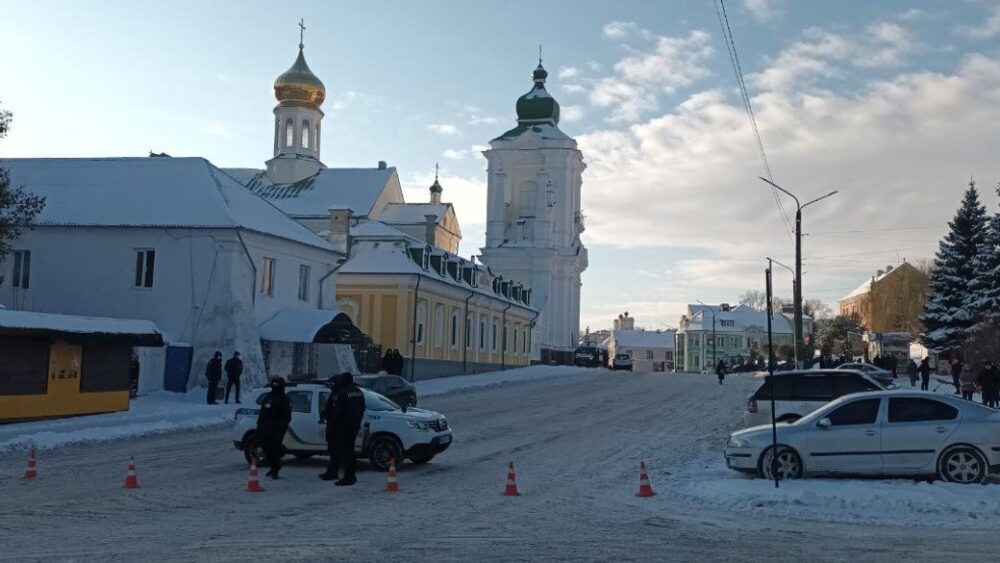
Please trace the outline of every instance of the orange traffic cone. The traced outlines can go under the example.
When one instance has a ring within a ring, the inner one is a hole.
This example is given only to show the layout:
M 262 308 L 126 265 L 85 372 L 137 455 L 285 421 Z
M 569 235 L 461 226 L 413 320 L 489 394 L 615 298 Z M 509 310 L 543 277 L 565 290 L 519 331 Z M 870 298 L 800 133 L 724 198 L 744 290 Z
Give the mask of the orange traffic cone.
M 30 452 L 27 464 L 27 467 L 23 477 L 25 479 L 33 480 L 37 477 L 36 460 L 36 451 L 33 447 Z
M 130 456 L 130 459 L 123 486 L 124 488 L 131 489 L 139 488 L 139 484 L 137 479 L 134 460 L 134 457 Z
M 397 480 L 397 476 L 395 464 L 394 459 L 391 459 L 390 461 L 388 473 L 387 484 L 385 491 L 388 492 L 398 492 L 399 488 Z
M 638 492 L 636 494 L 637 497 L 651 497 L 656 495 L 656 494 L 651 487 L 648 476 L 646 467 L 644 461 L 642 461 L 640 467 L 640 484 Z
M 264 491 L 259 482 L 257 472 L 257 463 L 256 458 L 252 458 L 247 485 L 247 492 L 260 492 Z
M 520 496 L 521 494 L 518 489 L 516 483 L 514 465 L 511 460 L 508 467 L 508 475 L 505 488 L 503 492 L 503 496 Z

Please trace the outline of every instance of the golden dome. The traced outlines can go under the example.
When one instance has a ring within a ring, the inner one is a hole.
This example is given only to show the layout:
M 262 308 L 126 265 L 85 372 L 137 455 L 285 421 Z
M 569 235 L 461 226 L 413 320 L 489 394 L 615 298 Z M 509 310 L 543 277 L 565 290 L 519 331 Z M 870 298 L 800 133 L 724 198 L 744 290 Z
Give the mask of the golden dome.
M 325 87 L 321 80 L 312 73 L 305 60 L 302 46 L 300 45 L 299 53 L 292 67 L 280 75 L 276 80 L 274 84 L 275 95 L 280 104 L 286 105 L 307 104 L 319 107 L 325 99 Z

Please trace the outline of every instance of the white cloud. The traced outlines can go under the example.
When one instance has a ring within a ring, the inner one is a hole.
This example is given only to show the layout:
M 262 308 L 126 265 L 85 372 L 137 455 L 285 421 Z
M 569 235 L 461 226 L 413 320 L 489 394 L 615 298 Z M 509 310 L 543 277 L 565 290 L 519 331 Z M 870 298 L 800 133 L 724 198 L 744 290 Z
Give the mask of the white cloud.
M 587 88 L 582 85 L 569 83 L 571 84 L 564 84 L 559 87 L 564 91 L 569 94 L 579 94 L 587 92 Z
M 634 22 L 630 21 L 613 21 L 606 24 L 602 27 L 602 34 L 605 38 L 618 41 L 635 37 L 647 39 L 652 37 L 652 33 L 647 30 L 640 27 Z
M 578 105 L 566 105 L 561 107 L 560 112 L 561 120 L 565 122 L 575 122 L 581 120 L 584 115 L 583 107 Z
M 784 13 L 785 0 L 744 0 L 743 2 L 745 7 L 758 22 L 765 22 L 776 18 L 780 16 Z
M 580 70 L 576 67 L 571 66 L 569 67 L 563 67 L 559 69 L 558 74 L 558 78 L 562 80 L 566 80 L 575 78 L 580 75 Z
M 453 125 L 449 124 L 428 124 L 427 129 L 440 135 L 447 136 L 454 136 L 459 134 L 458 128 Z
M 461 254 L 466 257 L 473 253 L 478 253 L 478 248 L 484 239 L 484 234 L 486 219 L 486 182 L 477 177 L 468 177 L 452 174 L 446 167 L 440 171 L 439 182 L 443 188 L 442 201 L 454 204 L 463 236 L 461 247 Z M 423 202 L 429 200 L 428 187 L 434 182 L 434 173 L 428 173 L 402 177 L 401 181 L 405 200 L 409 202 Z
M 454 160 L 459 160 L 464 159 L 468 155 L 468 151 L 462 150 L 451 149 L 447 149 L 441 154 L 446 158 Z
M 965 34 L 976 39 L 990 39 L 1000 36 L 1000 5 L 994 5 L 991 9 L 990 14 L 983 23 L 977 26 L 966 26 L 959 29 L 960 33 Z
M 489 149 L 489 146 L 476 144 L 471 146 L 467 149 L 447 149 L 441 154 L 446 158 L 452 160 L 462 160 L 470 157 L 483 158 L 481 152 Z

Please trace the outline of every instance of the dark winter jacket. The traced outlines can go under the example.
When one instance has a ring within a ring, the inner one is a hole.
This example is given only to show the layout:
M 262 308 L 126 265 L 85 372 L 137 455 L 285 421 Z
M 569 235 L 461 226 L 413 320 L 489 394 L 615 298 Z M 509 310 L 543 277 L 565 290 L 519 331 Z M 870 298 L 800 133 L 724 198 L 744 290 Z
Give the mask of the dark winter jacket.
M 222 362 L 221 358 L 213 358 L 207 363 L 205 374 L 207 380 L 217 382 L 222 378 Z
M 912 379 L 916 379 L 918 372 L 918 367 L 916 363 L 911 360 L 907 366 L 907 370 L 908 376 Z
M 963 370 L 964 365 L 961 361 L 957 361 L 951 364 L 951 372 L 952 376 L 955 380 L 959 380 Z
M 338 430 L 356 434 L 360 429 L 365 410 L 365 401 L 363 392 L 353 381 L 353 377 L 346 373 L 341 375 L 340 385 L 335 387 L 336 398 L 327 421 Z
M 991 368 L 987 368 L 982 371 L 979 376 L 979 385 L 985 390 L 993 390 L 1000 389 L 1000 368 L 994 366 Z
M 284 436 L 290 423 L 292 414 L 290 401 L 286 395 L 284 385 L 272 386 L 272 391 L 266 394 L 260 405 L 260 411 L 257 422 L 257 430 L 263 435 L 271 437 Z
M 233 380 L 238 380 L 243 372 L 243 363 L 239 358 L 233 357 L 226 361 L 224 369 L 228 379 Z
M 381 364 L 382 370 L 389 374 L 394 374 L 394 357 L 391 351 L 387 351 L 381 360 Z
M 921 378 L 925 379 L 929 379 L 931 369 L 928 360 L 923 360 L 919 367 L 919 371 Z

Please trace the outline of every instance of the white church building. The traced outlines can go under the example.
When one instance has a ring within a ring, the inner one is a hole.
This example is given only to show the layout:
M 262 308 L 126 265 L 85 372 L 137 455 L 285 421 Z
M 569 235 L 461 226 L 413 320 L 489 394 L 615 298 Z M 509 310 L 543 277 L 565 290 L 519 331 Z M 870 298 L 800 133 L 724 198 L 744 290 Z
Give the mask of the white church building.
M 533 304 L 542 310 L 536 325 L 535 353 L 542 363 L 571 363 L 574 350 L 579 342 L 581 275 L 588 265 L 587 251 L 579 238 L 585 227 L 581 204 L 582 174 L 585 168 L 582 154 L 574 140 L 558 128 L 560 105 L 545 89 L 547 73 L 539 60 L 539 66 L 533 71 L 533 89 L 516 100 L 517 126 L 491 141 L 489 150 L 483 152 L 488 162 L 488 196 L 486 244 L 482 249 L 482 261 L 495 270 L 530 284 L 533 292 Z

